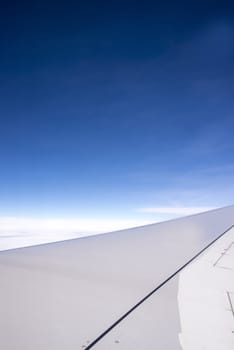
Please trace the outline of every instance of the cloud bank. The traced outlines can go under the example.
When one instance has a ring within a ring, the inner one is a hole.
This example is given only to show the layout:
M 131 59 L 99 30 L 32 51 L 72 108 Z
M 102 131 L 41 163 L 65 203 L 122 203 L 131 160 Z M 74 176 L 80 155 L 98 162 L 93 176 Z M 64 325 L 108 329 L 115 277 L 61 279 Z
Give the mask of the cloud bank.
M 147 213 L 163 214 L 167 214 L 172 215 L 170 214 L 176 215 L 180 215 L 184 216 L 185 215 L 189 215 L 207 211 L 209 210 L 216 209 L 213 207 L 145 207 L 147 208 L 142 208 L 138 209 L 138 212 Z
M 78 219 L 52 218 L 41 218 L 19 217 L 0 217 L 0 250 L 4 250 L 52 242 L 65 240 L 85 236 L 129 228 L 144 225 L 151 223 L 149 220 L 139 220 L 109 219 L 106 220 L 102 219 L 98 219 L 82 218 Z

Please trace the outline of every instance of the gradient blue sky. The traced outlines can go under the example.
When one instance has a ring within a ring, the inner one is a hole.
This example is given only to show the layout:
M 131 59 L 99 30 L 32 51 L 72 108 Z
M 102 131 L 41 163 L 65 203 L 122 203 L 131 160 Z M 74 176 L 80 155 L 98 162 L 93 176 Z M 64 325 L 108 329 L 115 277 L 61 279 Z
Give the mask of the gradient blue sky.
M 0 18 L 0 122 L 0 217 L 50 217 L 134 220 L 138 223 L 170 217 L 174 207 L 216 207 L 233 203 L 234 185 L 234 141 L 233 137 L 234 115 L 234 6 L 231 2 L 205 1 L 166 1 L 162 2 L 132 1 L 85 1 L 81 2 L 59 1 L 47 1 L 9 1 L 1 5 Z

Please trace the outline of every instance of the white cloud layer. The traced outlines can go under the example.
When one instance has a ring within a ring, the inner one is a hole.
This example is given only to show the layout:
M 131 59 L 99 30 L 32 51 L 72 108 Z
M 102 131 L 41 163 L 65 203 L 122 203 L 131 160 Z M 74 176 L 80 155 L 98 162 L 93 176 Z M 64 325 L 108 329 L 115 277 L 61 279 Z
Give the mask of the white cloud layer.
M 90 219 L 86 218 L 76 219 L 52 218 L 40 218 L 18 217 L 0 217 L 0 250 L 5 250 L 14 248 L 23 247 L 45 243 L 59 241 L 95 234 L 107 232 L 138 226 L 145 225 L 152 222 L 144 220 L 140 220 L 108 219 L 107 220 L 101 219 Z
M 140 213 L 157 214 L 157 218 L 153 220 L 140 219 L 120 219 L 116 218 L 108 219 L 101 219 L 79 218 L 75 219 L 61 218 L 43 218 L 21 217 L 0 217 L 0 250 L 5 250 L 14 248 L 23 247 L 45 243 L 60 241 L 95 234 L 107 232 L 145 225 L 155 222 L 179 216 L 184 216 L 201 212 L 213 209 L 212 207 L 198 207 L 166 206 L 164 207 L 149 207 L 141 208 L 137 210 Z
M 189 215 L 197 213 L 203 212 L 214 209 L 214 207 L 148 207 L 144 208 L 141 208 L 137 210 L 138 212 L 145 213 L 165 214 L 180 215 Z
M 85 234 L 105 232 L 127 228 L 146 224 L 149 222 L 142 220 L 108 219 L 75 219 L 53 218 L 38 218 L 16 217 L 0 217 L 0 234 L 3 232 L 17 232 L 44 233 L 48 232 L 73 233 L 80 233 Z

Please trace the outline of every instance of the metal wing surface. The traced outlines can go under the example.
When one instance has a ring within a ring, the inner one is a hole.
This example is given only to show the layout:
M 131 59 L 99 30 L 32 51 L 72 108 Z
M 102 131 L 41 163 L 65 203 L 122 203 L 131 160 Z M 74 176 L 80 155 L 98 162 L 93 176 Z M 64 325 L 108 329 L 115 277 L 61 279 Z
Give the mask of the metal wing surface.
M 6 350 L 24 350 L 31 349 L 38 350 L 109 349 L 160 349 L 165 350 L 174 349 L 210 349 L 229 350 L 229 347 L 210 347 L 207 339 L 204 347 L 202 343 L 194 343 L 197 336 L 206 339 L 201 327 L 194 328 L 195 324 L 200 324 L 206 319 L 199 312 L 194 316 L 194 305 L 206 304 L 205 299 L 198 299 L 209 294 L 207 290 L 220 288 L 225 291 L 225 306 L 230 319 L 222 322 L 230 327 L 232 318 L 233 286 L 227 282 L 228 277 L 211 277 L 212 288 L 207 285 L 193 294 L 194 286 L 209 281 L 208 276 L 223 276 L 224 270 L 231 279 L 233 271 L 233 249 L 231 243 L 234 239 L 232 227 L 234 220 L 234 205 L 208 212 L 166 222 L 106 234 L 49 244 L 0 252 L 0 348 Z M 230 245 L 228 255 L 222 257 L 225 268 L 217 267 L 221 260 L 210 270 L 210 260 L 214 264 L 214 249 L 220 255 L 220 244 L 228 237 L 221 249 L 226 249 Z M 209 320 L 215 320 L 218 315 L 211 312 Z M 199 271 L 204 271 L 202 281 L 198 280 Z M 227 346 L 234 337 L 231 332 L 232 338 L 227 341 Z M 221 319 L 226 319 L 222 313 Z

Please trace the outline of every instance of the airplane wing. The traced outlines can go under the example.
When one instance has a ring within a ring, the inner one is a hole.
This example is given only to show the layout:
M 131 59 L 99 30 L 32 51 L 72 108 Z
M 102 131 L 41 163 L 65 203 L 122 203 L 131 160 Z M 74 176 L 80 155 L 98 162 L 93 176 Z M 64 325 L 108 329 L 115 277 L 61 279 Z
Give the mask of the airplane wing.
M 129 350 L 135 349 L 190 350 L 232 350 L 234 345 L 234 253 L 234 205 L 200 214 L 156 224 L 95 236 L 7 251 L 0 251 L 0 349 L 9 350 L 58 350 L 91 349 L 110 350 L 114 349 Z

